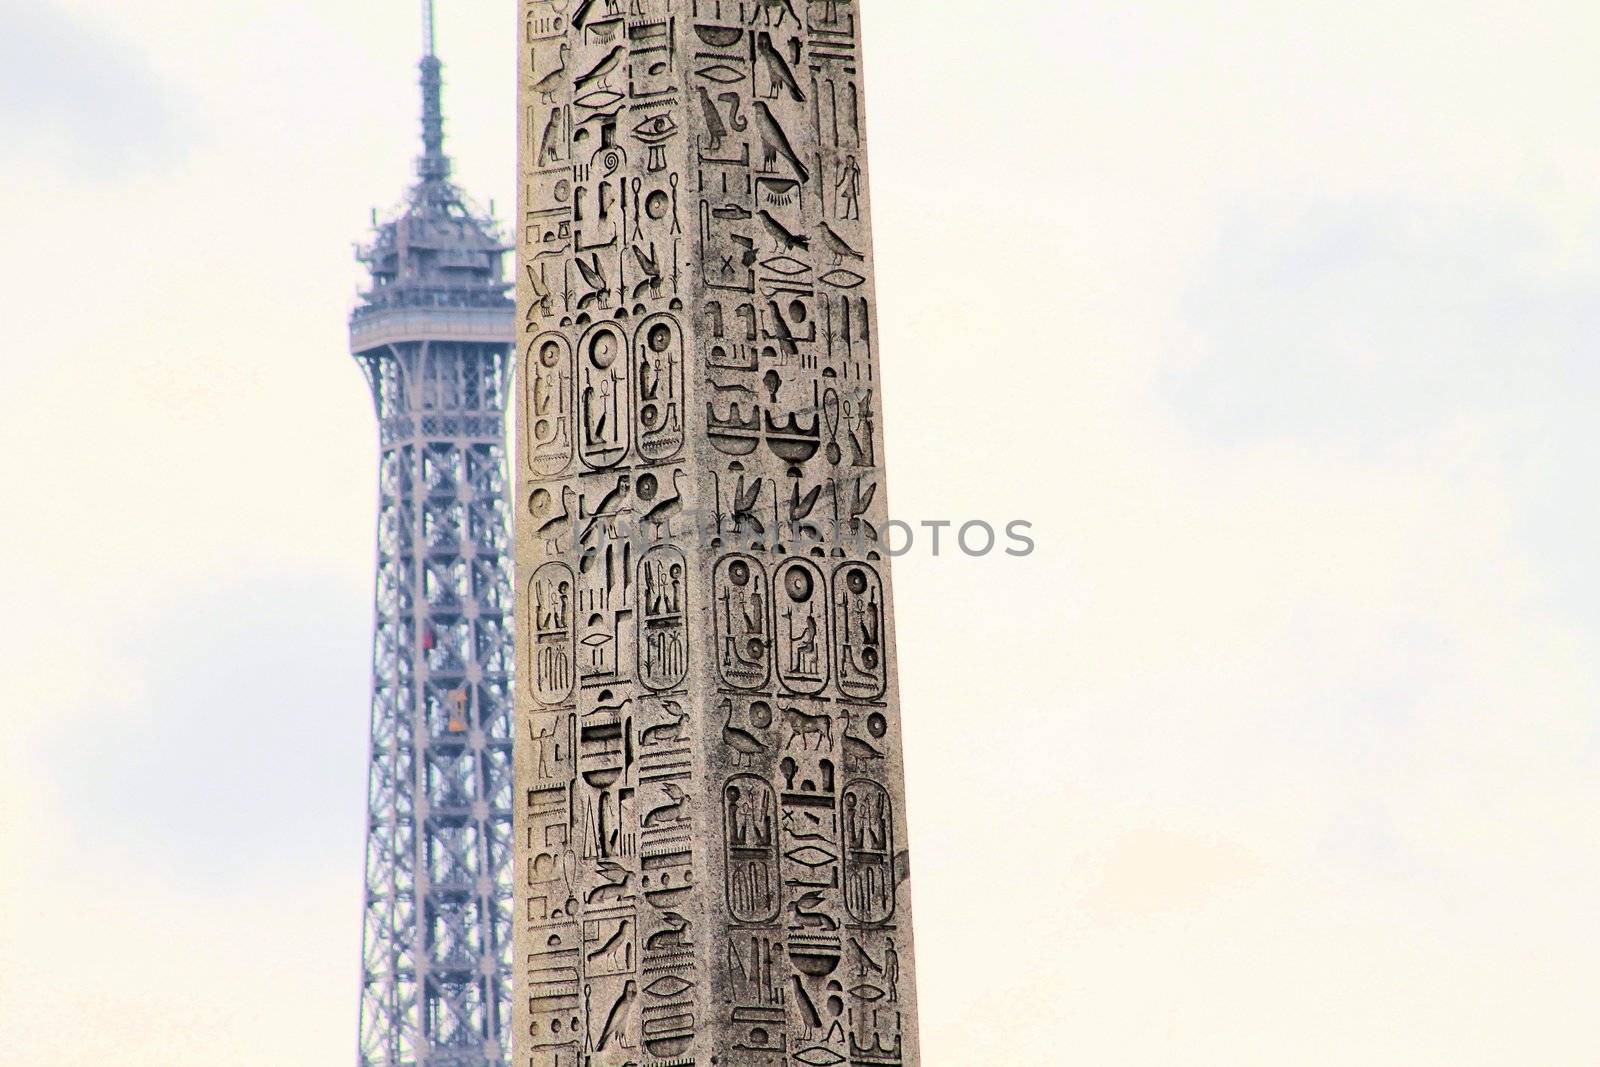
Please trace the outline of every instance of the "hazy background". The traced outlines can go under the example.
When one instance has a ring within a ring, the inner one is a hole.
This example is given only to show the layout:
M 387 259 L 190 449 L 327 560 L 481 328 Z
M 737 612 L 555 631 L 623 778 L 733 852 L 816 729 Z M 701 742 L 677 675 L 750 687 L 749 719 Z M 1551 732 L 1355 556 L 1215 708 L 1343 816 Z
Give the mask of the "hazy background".
M 1123 4 L 868 2 L 872 159 L 894 512 L 903 519 L 1032 519 L 1040 550 L 1029 559 L 906 556 L 897 567 L 925 1050 L 928 1064 L 1492 1066 L 1600 1063 L 1599 590 L 1595 341 L 1600 323 L 1600 17 L 1592 3 L 1220 0 Z M 368 209 L 399 198 L 416 150 L 416 4 L 397 0 L 0 0 L 0 642 L 0 1057 L 9 1067 L 349 1065 L 355 1053 L 375 454 L 373 418 L 344 334 Z M 511 0 L 440 0 L 451 149 L 465 187 L 506 214 L 514 194 Z

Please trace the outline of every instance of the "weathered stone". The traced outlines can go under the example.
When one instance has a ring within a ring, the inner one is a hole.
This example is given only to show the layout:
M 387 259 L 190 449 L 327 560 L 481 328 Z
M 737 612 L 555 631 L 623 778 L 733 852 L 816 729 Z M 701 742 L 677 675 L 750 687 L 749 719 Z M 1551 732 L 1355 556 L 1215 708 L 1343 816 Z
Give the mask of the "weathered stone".
M 917 1065 L 918 1061 L 899 714 L 885 528 L 886 512 L 857 3 L 832 0 L 522 0 L 519 283 L 518 680 L 515 1061 L 532 1067 Z

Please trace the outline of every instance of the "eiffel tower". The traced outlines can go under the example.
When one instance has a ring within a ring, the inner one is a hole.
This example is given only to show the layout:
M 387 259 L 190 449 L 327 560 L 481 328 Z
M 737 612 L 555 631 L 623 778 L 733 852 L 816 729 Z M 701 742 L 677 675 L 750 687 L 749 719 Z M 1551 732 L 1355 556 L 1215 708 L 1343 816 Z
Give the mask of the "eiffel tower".
M 503 424 L 514 335 L 514 310 L 503 271 L 507 244 L 492 216 L 476 208 L 450 180 L 451 164 L 443 150 L 442 66 L 434 51 L 432 0 L 423 0 L 424 52 L 421 63 L 423 149 L 414 186 L 358 251 L 371 280 L 350 320 L 350 350 L 369 381 L 379 426 L 377 569 L 358 1062 L 361 1067 L 503 1067 L 507 1045 L 511 948 L 512 648 L 513 590 Z

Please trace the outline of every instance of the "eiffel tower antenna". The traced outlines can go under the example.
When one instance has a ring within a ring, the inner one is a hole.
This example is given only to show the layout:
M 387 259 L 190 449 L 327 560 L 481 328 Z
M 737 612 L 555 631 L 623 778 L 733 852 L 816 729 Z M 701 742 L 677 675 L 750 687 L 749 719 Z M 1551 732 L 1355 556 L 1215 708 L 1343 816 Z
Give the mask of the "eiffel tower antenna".
M 433 0 L 422 0 L 423 44 L 423 55 L 420 63 L 423 100 L 422 118 L 423 154 L 419 161 L 419 175 L 426 180 L 438 180 L 449 176 L 450 164 L 443 150 L 444 133 L 442 107 L 442 64 L 436 54 L 434 6 Z

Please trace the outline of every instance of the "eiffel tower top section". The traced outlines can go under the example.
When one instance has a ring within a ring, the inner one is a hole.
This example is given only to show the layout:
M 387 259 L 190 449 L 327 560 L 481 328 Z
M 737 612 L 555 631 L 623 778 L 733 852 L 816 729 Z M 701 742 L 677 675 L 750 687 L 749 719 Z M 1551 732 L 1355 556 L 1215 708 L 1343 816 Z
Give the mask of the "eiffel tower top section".
M 432 0 L 423 0 L 424 52 L 419 65 L 422 94 L 422 152 L 417 161 L 418 179 L 401 203 L 387 218 L 376 224 L 369 241 L 358 247 L 357 256 L 369 270 L 370 282 L 351 318 L 352 350 L 358 352 L 399 339 L 439 338 L 510 341 L 514 311 L 505 274 L 505 256 L 510 250 L 495 218 L 475 205 L 450 179 L 451 161 L 445 153 L 442 102 L 442 65 L 434 50 Z

